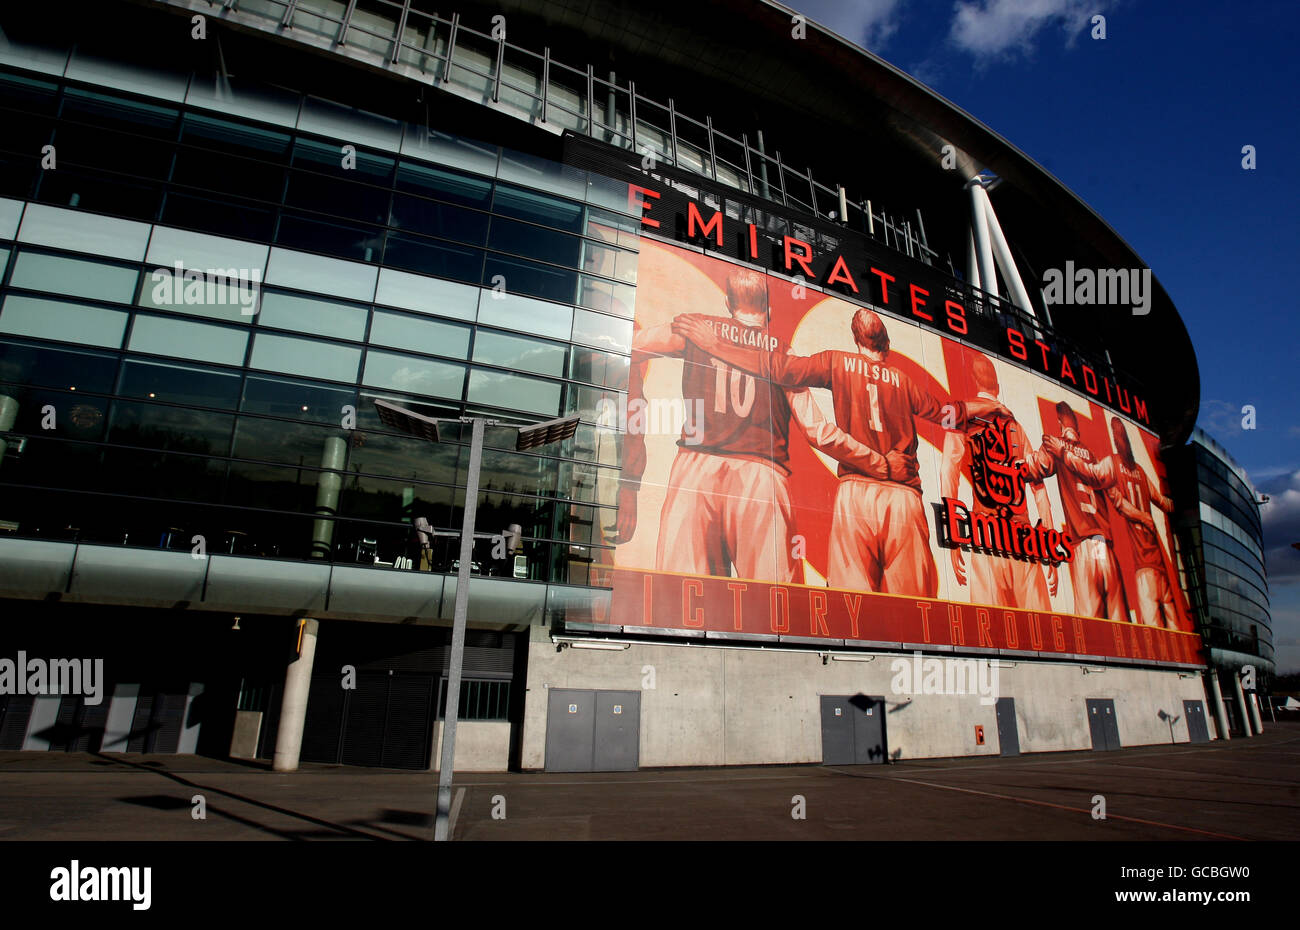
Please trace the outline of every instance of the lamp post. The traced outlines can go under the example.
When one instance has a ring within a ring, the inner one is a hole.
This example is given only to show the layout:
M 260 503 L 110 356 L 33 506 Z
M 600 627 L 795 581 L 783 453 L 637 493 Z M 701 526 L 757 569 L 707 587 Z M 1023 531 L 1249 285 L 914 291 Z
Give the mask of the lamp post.
M 456 736 L 468 609 L 470 571 L 475 530 L 478 489 L 485 427 L 500 422 L 481 417 L 439 418 L 428 417 L 383 400 L 375 400 L 375 406 L 381 421 L 390 428 L 431 442 L 441 442 L 440 425 L 448 423 L 469 424 L 472 430 L 457 578 L 457 584 L 438 785 L 434 841 L 450 840 L 450 811 Z M 537 448 L 572 437 L 580 419 L 575 415 L 517 428 L 516 451 L 523 451 Z

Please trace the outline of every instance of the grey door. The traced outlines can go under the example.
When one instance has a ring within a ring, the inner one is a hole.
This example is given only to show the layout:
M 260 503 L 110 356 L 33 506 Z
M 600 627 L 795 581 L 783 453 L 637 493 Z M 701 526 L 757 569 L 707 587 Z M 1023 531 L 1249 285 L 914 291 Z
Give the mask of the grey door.
M 601 691 L 566 689 L 550 689 L 548 697 L 545 771 L 578 772 L 637 770 L 639 763 L 639 691 Z
M 1186 700 L 1183 702 L 1184 708 L 1184 717 L 1187 723 L 1190 742 L 1197 743 L 1209 742 L 1208 725 L 1205 716 L 1203 702 L 1196 700 Z
M 1086 699 L 1086 705 L 1093 750 L 1115 750 L 1120 748 L 1120 743 L 1113 699 Z
M 855 742 L 853 716 L 854 710 L 847 697 L 822 695 L 820 698 L 821 704 L 823 765 L 855 764 L 854 746 Z
M 885 761 L 886 751 L 883 701 L 863 695 L 845 696 L 821 695 L 823 765 L 863 764 L 880 764 Z
M 596 693 L 594 746 L 592 771 L 637 771 L 639 760 L 639 691 L 604 691 Z
M 1014 703 L 1014 699 L 1009 697 L 997 698 L 996 707 L 996 717 L 1001 756 L 1018 756 L 1020 752 L 1018 737 L 1018 728 Z
M 545 770 L 559 772 L 584 772 L 593 770 L 595 691 L 550 689 L 548 696 L 548 707 Z

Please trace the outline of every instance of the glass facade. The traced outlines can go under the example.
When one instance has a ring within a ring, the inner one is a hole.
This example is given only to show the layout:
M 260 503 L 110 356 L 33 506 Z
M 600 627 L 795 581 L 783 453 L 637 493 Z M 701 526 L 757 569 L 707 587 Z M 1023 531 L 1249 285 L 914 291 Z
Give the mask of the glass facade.
M 490 540 L 477 544 L 476 572 L 586 585 L 591 564 L 609 560 L 604 528 L 614 526 L 613 500 L 597 489 L 613 486 L 619 443 L 597 434 L 596 404 L 626 392 L 636 278 L 637 224 L 606 181 L 553 164 L 572 196 L 528 186 L 521 155 L 421 130 L 434 144 L 408 159 L 401 126 L 385 152 L 358 144 L 357 123 L 315 100 L 297 120 L 322 132 L 347 124 L 347 140 L 198 111 L 185 105 L 0 71 L 0 119 L 6 121 L 0 230 L 0 391 L 19 405 L 10 432 L 26 438 L 25 449 L 0 461 L 4 519 L 22 536 L 177 549 L 203 544 L 210 551 L 450 571 L 455 538 L 434 536 L 432 557 L 421 558 L 411 523 L 423 516 L 434 529 L 459 534 L 469 448 L 456 443 L 422 444 L 386 431 L 374 410 L 381 397 L 436 416 L 489 415 L 504 425 L 488 431 L 477 519 L 482 532 L 522 525 L 524 562 L 492 558 Z M 576 437 L 538 453 L 515 453 L 511 425 L 573 413 L 585 416 Z M 29 155 L 50 144 L 57 153 L 57 170 L 43 170 Z M 436 152 L 475 154 L 436 163 Z
M 1274 657 L 1258 493 L 1241 469 L 1218 443 L 1198 429 L 1171 473 L 1178 507 L 1176 524 L 1179 543 L 1187 555 L 1185 585 L 1200 620 L 1208 646 L 1237 656 L 1230 664 L 1242 664 L 1252 657 L 1262 660 L 1266 672 L 1272 672 Z

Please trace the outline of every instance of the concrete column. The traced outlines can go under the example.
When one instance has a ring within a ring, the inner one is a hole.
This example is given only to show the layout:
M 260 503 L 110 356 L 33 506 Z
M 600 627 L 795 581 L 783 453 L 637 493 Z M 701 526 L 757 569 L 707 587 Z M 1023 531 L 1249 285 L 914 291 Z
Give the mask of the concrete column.
M 0 395 L 0 433 L 11 430 L 16 420 L 18 409 L 18 403 L 13 397 L 6 395 Z M 1 464 L 7 450 L 7 442 L 0 437 L 0 462 Z
M 345 467 L 347 444 L 342 436 L 331 436 L 325 440 L 321 461 L 322 470 L 318 475 L 318 485 L 315 512 L 318 516 L 313 525 L 311 554 L 313 558 L 327 559 L 331 557 L 335 522 L 332 518 L 337 515 L 339 498 L 343 482 L 342 471 Z
M 286 676 L 273 760 L 273 770 L 279 772 L 296 771 L 298 767 L 319 623 L 313 619 L 303 619 L 301 652 L 298 658 L 287 667 Z
M 1215 717 L 1220 739 L 1227 740 L 1231 739 L 1226 711 L 1224 707 L 1222 694 L 1216 668 L 1212 668 L 1204 674 L 1209 685 L 1209 693 L 1213 712 Z
M 1253 691 L 1249 694 L 1247 702 L 1255 730 L 1258 735 L 1263 733 L 1262 721 L 1258 701 L 1258 692 Z
M 102 752 L 126 752 L 140 688 L 138 683 L 120 683 L 115 685 L 110 702 L 101 748 Z
M 1244 734 L 1247 738 L 1254 735 L 1252 721 L 1247 707 L 1247 703 L 1241 686 L 1240 677 L 1234 670 L 1232 676 L 1233 684 L 1238 708 L 1242 719 Z

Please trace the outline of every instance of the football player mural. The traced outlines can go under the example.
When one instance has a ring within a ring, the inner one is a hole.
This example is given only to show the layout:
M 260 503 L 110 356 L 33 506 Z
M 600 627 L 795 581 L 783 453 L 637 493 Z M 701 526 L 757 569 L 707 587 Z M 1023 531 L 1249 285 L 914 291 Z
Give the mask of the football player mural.
M 637 516 L 620 523 L 611 577 L 614 595 L 607 621 L 628 626 L 710 630 L 728 635 L 778 635 L 1135 657 L 1157 661 L 1196 662 L 1199 648 L 1177 580 L 1157 437 L 1108 412 L 1087 396 L 934 331 L 752 269 L 644 238 L 640 257 L 632 363 L 642 406 L 677 413 L 626 422 L 628 459 L 619 501 Z

